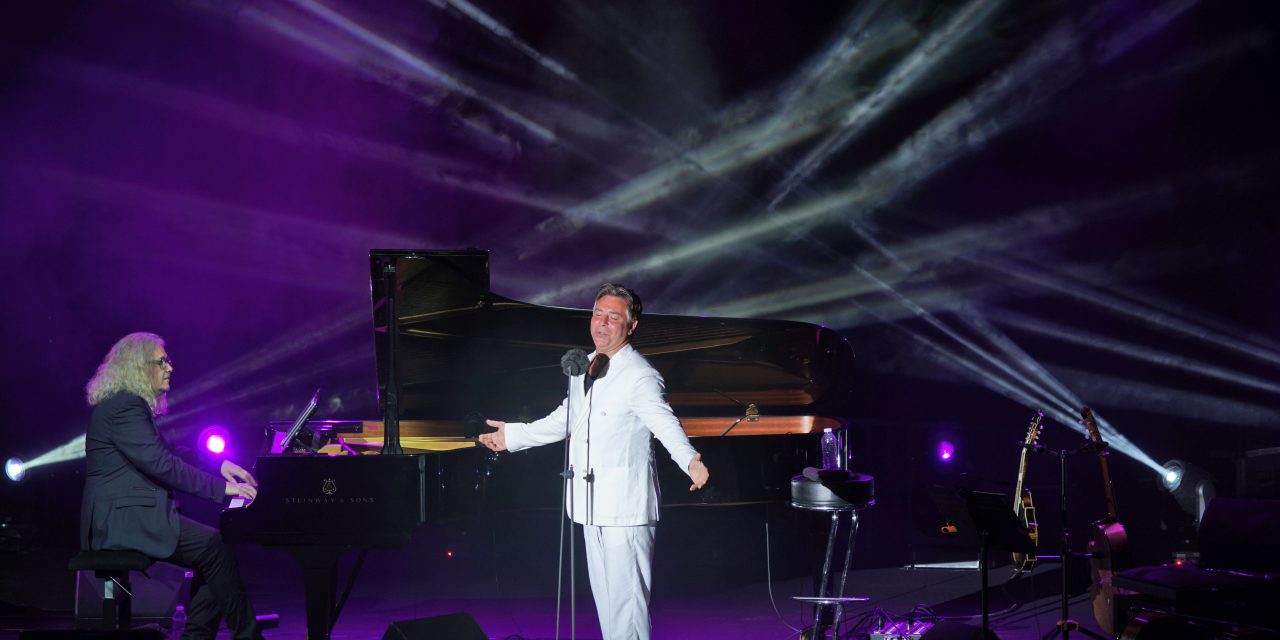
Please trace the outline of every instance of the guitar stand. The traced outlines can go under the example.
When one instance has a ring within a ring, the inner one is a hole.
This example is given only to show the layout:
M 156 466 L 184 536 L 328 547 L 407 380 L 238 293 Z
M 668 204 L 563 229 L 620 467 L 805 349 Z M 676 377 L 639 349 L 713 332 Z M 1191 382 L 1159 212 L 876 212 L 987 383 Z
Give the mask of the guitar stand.
M 1052 640 L 1060 636 L 1064 640 L 1070 640 L 1070 634 L 1074 631 L 1098 640 L 1110 640 L 1109 638 L 1083 627 L 1069 617 L 1068 573 L 1069 559 L 1079 555 L 1070 551 L 1070 535 L 1067 524 L 1066 473 L 1066 458 L 1081 454 L 1098 451 L 1096 445 L 1090 443 L 1075 449 L 1066 449 L 1056 450 L 1039 447 L 1029 448 L 1034 452 L 1058 457 L 1060 472 L 1060 544 L 1062 551 L 1060 561 L 1061 584 L 1060 589 L 1060 618 L 1055 624 L 1055 628 L 1040 640 Z

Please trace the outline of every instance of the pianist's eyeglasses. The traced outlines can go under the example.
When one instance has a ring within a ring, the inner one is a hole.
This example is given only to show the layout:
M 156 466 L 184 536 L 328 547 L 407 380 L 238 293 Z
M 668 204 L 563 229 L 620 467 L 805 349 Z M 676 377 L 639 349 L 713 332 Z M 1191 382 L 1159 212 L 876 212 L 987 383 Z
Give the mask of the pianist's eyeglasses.
M 167 356 L 158 359 L 148 360 L 147 362 L 158 367 L 166 365 L 173 367 L 173 360 Z

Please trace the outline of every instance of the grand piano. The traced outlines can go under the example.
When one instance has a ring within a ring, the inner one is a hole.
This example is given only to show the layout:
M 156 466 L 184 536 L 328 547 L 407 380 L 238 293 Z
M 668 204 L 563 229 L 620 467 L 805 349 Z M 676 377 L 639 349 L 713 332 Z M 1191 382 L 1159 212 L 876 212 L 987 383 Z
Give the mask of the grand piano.
M 302 438 L 316 449 L 297 453 L 282 451 L 258 457 L 255 468 L 261 489 L 254 503 L 222 512 L 222 536 L 230 543 L 258 543 L 291 553 L 303 566 L 309 638 L 328 638 L 342 606 L 335 601 L 336 561 L 347 550 L 407 545 L 414 527 L 438 519 L 547 501 L 521 480 L 548 446 L 515 454 L 495 454 L 477 444 L 475 412 L 501 420 L 532 420 L 549 413 L 563 398 L 567 384 L 559 360 L 568 348 L 590 349 L 589 310 L 543 307 L 505 298 L 490 290 L 488 252 L 474 249 L 449 251 L 373 250 L 370 254 L 374 344 L 383 420 L 360 422 L 328 435 L 320 427 Z M 847 426 L 841 415 L 851 392 L 854 356 L 840 334 L 820 326 L 788 321 L 645 315 L 630 342 L 664 375 L 669 402 L 713 472 L 704 490 L 690 494 L 684 475 L 660 455 L 660 481 L 665 503 L 690 502 L 715 503 L 785 500 L 790 477 L 816 458 L 816 433 Z M 543 462 L 552 465 L 559 455 L 542 454 Z

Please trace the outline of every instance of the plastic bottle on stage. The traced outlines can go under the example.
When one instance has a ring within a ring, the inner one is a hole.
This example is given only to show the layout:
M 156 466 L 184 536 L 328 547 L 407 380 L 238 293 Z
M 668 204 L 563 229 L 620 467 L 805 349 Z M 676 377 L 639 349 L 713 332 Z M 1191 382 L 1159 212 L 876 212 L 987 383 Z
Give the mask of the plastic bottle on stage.
M 825 428 L 821 440 L 821 445 L 822 465 L 824 470 L 840 469 L 839 452 L 839 447 L 836 437 L 831 428 Z
M 183 634 L 183 630 L 187 621 L 187 616 L 184 606 L 178 605 L 175 609 L 172 619 L 171 627 L 169 637 L 172 640 L 180 640 Z

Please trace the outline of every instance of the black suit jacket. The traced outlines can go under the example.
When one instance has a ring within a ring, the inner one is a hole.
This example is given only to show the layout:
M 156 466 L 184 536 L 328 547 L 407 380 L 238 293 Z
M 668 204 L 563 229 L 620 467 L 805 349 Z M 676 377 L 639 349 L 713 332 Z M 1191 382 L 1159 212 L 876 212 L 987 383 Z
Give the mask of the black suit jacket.
M 178 517 L 174 489 L 217 501 L 225 495 L 225 483 L 221 478 L 190 465 L 175 455 L 157 429 L 153 413 L 144 399 L 131 393 L 120 392 L 94 406 L 86 436 L 86 478 L 81 511 L 81 549 L 136 550 L 162 560 L 173 554 L 178 540 Z

